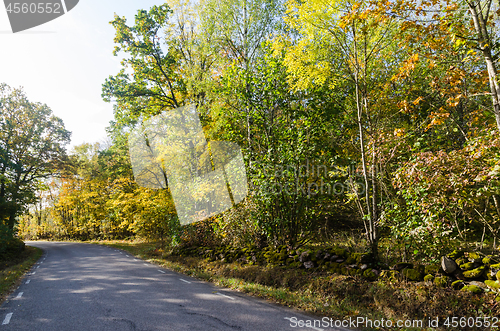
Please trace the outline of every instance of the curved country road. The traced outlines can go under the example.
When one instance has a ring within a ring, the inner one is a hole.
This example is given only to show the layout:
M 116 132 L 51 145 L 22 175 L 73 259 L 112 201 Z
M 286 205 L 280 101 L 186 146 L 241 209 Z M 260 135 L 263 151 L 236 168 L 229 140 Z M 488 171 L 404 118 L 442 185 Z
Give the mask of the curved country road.
M 43 256 L 24 279 L 22 284 L 0 308 L 0 330 L 33 331 L 80 331 L 116 331 L 185 330 L 216 331 L 235 330 L 339 330 L 330 327 L 326 328 L 297 327 L 297 323 L 290 322 L 300 320 L 307 321 L 313 318 L 293 310 L 274 305 L 240 293 L 215 287 L 211 284 L 170 271 L 137 259 L 123 251 L 104 246 L 78 243 L 44 242 L 28 242 L 26 244 L 44 249 Z

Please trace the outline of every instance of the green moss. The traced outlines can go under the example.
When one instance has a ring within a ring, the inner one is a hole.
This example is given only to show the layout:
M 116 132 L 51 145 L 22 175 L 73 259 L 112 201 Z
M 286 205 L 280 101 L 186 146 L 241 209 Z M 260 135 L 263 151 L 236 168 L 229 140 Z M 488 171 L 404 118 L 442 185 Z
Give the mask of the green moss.
M 476 252 L 472 252 L 474 253 L 469 253 L 467 257 L 468 257 L 469 261 L 474 262 L 476 262 L 482 260 L 481 256 Z
M 353 263 L 355 263 L 360 264 L 361 262 L 361 257 L 362 253 L 351 253 L 349 257 L 353 259 Z
M 373 280 L 377 279 L 378 276 L 371 270 L 373 269 L 366 269 L 363 273 L 363 277 L 369 280 Z
M 489 280 L 485 280 L 484 282 L 489 288 L 496 289 L 500 289 L 500 282 L 498 281 Z
M 346 250 L 341 248 L 335 248 L 334 251 L 335 255 L 337 255 L 337 256 L 345 258 L 346 256 Z
M 433 282 L 434 278 L 434 276 L 430 274 L 428 274 L 424 277 L 424 281 L 429 282 Z
M 481 294 L 483 291 L 481 288 L 475 285 L 465 285 L 461 290 L 461 291 L 465 291 L 477 294 Z
M 437 265 L 426 265 L 424 271 L 424 273 L 430 275 L 435 275 L 439 273 L 440 267 Z
M 457 258 L 455 261 L 459 266 L 469 261 L 464 258 L 466 257 L 459 257 L 461 258 Z
M 478 278 L 482 276 L 485 270 L 485 268 L 486 267 L 482 266 L 475 269 L 467 271 L 464 272 L 463 275 L 466 279 L 473 279 Z
M 490 268 L 493 269 L 499 269 L 500 271 L 500 263 L 496 263 L 498 264 L 494 264 L 490 265 Z
M 492 256 L 486 256 L 488 257 L 484 257 L 482 260 L 482 263 L 485 265 L 489 266 L 491 264 L 492 260 Z
M 382 270 L 380 274 L 380 278 L 393 282 L 397 281 L 399 278 L 400 273 L 398 271 L 394 270 Z
M 362 264 L 366 264 L 372 262 L 372 255 L 368 253 L 352 253 L 351 256 L 354 260 L 352 263 Z
M 404 277 L 411 281 L 418 281 L 422 280 L 422 275 L 418 270 L 414 269 L 407 269 L 409 268 L 401 270 Z
M 459 280 L 455 280 L 457 281 L 452 282 L 451 287 L 456 290 L 459 290 L 464 287 L 464 285 L 463 281 Z
M 468 263 L 461 264 L 460 267 L 462 270 L 468 270 L 466 271 L 474 269 L 474 263 L 472 262 L 466 262 Z
M 453 259 L 456 259 L 461 257 L 465 254 L 462 251 L 458 250 L 454 250 L 452 253 L 448 254 L 448 258 L 449 257 Z
M 356 262 L 356 258 L 352 256 L 348 256 L 345 262 L 345 263 L 350 265 L 351 264 L 357 263 Z
M 496 279 L 500 281 L 500 272 L 499 270 L 496 274 Z
M 448 284 L 450 280 L 450 277 L 446 276 L 439 276 L 434 278 L 434 284 L 439 287 L 446 287 Z

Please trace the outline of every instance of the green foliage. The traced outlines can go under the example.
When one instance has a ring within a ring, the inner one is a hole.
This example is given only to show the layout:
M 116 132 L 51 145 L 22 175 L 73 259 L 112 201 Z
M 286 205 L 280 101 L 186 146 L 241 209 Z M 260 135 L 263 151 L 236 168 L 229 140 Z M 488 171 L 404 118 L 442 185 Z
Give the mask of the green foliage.
M 486 70 L 484 52 L 477 51 L 477 35 L 462 7 L 450 2 L 440 11 L 433 11 L 432 3 L 412 1 L 305 1 L 241 0 L 196 2 L 172 0 L 166 4 L 138 12 L 132 25 L 118 15 L 111 23 L 115 30 L 115 53 L 124 55 L 120 72 L 106 80 L 102 88 L 103 99 L 114 102 L 115 118 L 108 130 L 111 140 L 110 146 L 79 145 L 64 166 L 59 165 L 62 176 L 39 185 L 37 181 L 24 185 L 18 198 L 1 201 L 4 215 L 18 213 L 20 205 L 35 201 L 42 191 L 59 192 L 42 208 L 41 199 L 21 218 L 17 231 L 29 238 L 67 238 L 90 239 L 142 237 L 174 246 L 229 244 L 245 248 L 249 245 L 298 248 L 307 243 L 333 238 L 340 227 L 366 236 L 359 244 L 367 246 L 366 264 L 381 257 L 379 239 L 398 261 L 436 263 L 445 252 L 476 243 L 483 249 L 497 248 L 500 225 L 500 141 L 488 92 L 491 74 Z M 239 144 L 244 155 L 249 195 L 235 207 L 202 223 L 180 227 L 169 191 L 140 188 L 133 179 L 126 140 L 131 129 L 154 115 L 188 104 L 196 104 L 208 142 L 223 140 Z M 310 260 L 323 269 L 361 273 L 311 255 Z M 383 278 L 422 278 L 409 269 L 401 272 L 385 272 Z M 7 188 L 14 187 L 15 175 L 1 171 L 0 183 Z M 268 253 L 267 259 L 276 263 L 301 263 Z M 362 255 L 336 254 L 352 263 L 361 261 Z M 4 120 L 1 134 L 5 136 L 11 123 Z M 454 258 L 463 265 L 469 261 L 457 254 Z M 435 267 L 426 269 L 425 274 L 438 275 Z M 495 22 L 490 20 L 489 31 L 494 31 Z M 65 133 L 59 128 L 61 143 Z
M 40 188 L 42 180 L 52 175 L 65 158 L 64 146 L 69 142 L 70 134 L 64 127 L 62 120 L 53 115 L 51 110 L 47 105 L 36 102 L 30 102 L 21 89 L 14 89 L 2 83 L 0 87 L 0 236 L 12 235 L 17 217 L 30 203 L 36 202 L 35 192 Z M 8 226 L 5 231 L 3 225 Z
M 25 249 L 25 245 L 23 241 L 17 238 L 12 238 L 0 237 L 0 261 L 5 260 L 13 259 L 20 255 L 24 250 Z
M 109 77 L 103 85 L 103 98 L 107 101 L 116 100 L 115 113 L 115 124 L 120 125 L 135 123 L 140 116 L 157 114 L 167 107 L 174 108 L 180 106 L 181 95 L 185 89 L 184 84 L 176 71 L 177 56 L 173 50 L 163 48 L 161 35 L 165 32 L 171 11 L 168 5 L 154 6 L 148 11 L 140 9 L 135 17 L 134 26 L 128 26 L 125 18 L 116 16 L 111 23 L 115 29 L 116 33 L 114 40 L 116 44 L 113 54 L 116 55 L 120 52 L 124 52 L 126 57 L 122 62 L 123 67 L 117 75 Z
M 460 290 L 463 291 L 470 292 L 475 294 L 479 294 L 483 292 L 483 290 L 479 287 L 475 285 L 466 285 Z
M 479 136 L 469 141 L 463 149 L 450 151 L 426 152 L 415 154 L 413 158 L 400 167 L 395 174 L 394 184 L 402 201 L 394 204 L 387 214 L 393 234 L 397 238 L 401 238 L 425 256 L 438 256 L 453 247 L 454 239 L 477 239 L 485 228 L 492 236 L 497 237 L 499 214 L 495 206 L 497 197 L 497 175 L 495 168 L 498 161 L 499 141 L 497 131 L 492 131 L 483 136 Z

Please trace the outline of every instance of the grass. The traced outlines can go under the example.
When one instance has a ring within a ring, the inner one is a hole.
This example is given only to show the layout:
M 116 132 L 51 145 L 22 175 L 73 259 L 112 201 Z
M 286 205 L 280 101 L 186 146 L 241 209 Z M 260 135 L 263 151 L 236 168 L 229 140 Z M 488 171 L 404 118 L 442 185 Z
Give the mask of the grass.
M 448 317 L 456 316 L 475 317 L 491 317 L 500 315 L 500 302 L 496 301 L 493 292 L 479 295 L 426 285 L 422 283 L 402 282 L 370 282 L 357 277 L 343 276 L 321 272 L 307 272 L 300 269 L 294 270 L 277 267 L 247 266 L 234 263 L 210 262 L 200 258 L 172 256 L 162 251 L 159 244 L 142 242 L 109 241 L 100 243 L 123 249 L 140 258 L 175 271 L 213 283 L 218 286 L 225 287 L 265 299 L 269 301 L 302 310 L 315 315 L 320 319 L 324 316 L 338 320 L 353 318 L 360 316 L 374 320 L 389 319 L 393 321 L 418 319 L 428 323 L 429 319 L 438 317 L 442 324 Z
M 24 275 L 42 255 L 42 250 L 31 246 L 26 246 L 25 250 L 16 258 L 5 261 L 0 261 L 0 305 L 4 302 L 9 295 L 20 285 L 21 280 Z

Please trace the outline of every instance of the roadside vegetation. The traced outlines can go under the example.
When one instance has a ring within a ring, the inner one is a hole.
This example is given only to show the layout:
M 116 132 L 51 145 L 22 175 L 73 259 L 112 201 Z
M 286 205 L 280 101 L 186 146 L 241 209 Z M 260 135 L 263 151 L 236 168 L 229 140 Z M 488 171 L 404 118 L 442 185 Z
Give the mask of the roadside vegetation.
M 371 281 L 359 276 L 346 276 L 326 271 L 289 268 L 285 266 L 273 265 L 247 265 L 236 262 L 211 261 L 202 257 L 172 255 L 156 243 L 121 241 L 100 241 L 99 243 L 126 250 L 136 256 L 172 270 L 203 280 L 213 282 L 216 286 L 226 287 L 280 304 L 309 312 L 320 319 L 326 316 L 335 320 L 343 320 L 360 316 L 374 320 L 391 320 L 395 323 L 399 320 L 421 320 L 428 324 L 429 319 L 439 319 L 441 328 L 448 329 L 464 330 L 464 327 L 445 327 L 444 324 L 449 316 L 491 318 L 500 315 L 500 304 L 495 298 L 495 294 L 491 292 L 479 296 L 468 291 L 456 291 L 444 286 L 437 286 L 431 282 L 413 282 L 403 277 Z
M 6 237 L 58 240 L 145 240 L 154 244 L 162 259 L 176 268 L 188 268 L 221 282 L 249 284 L 308 310 L 340 316 L 351 306 L 361 314 L 408 315 L 469 313 L 474 309 L 485 315 L 496 312 L 499 287 L 500 171 L 500 93 L 497 70 L 500 7 L 496 1 L 406 1 L 241 0 L 171 1 L 138 12 L 133 23 L 116 14 L 111 23 L 116 32 L 114 54 L 124 56 L 121 70 L 102 84 L 103 99 L 114 104 L 114 119 L 108 128 L 109 144 L 82 144 L 69 153 L 63 152 L 70 135 L 45 106 L 28 102 L 22 91 L 1 84 L 0 105 L 0 231 Z M 163 146 L 155 140 L 142 139 L 144 156 L 134 163 L 129 141 L 146 136 L 151 122 L 164 129 L 157 116 L 188 106 L 195 106 L 208 144 Z M 231 208 L 199 221 L 213 211 L 207 205 L 215 195 L 215 187 L 201 180 L 205 174 L 219 170 L 227 177 L 229 162 L 215 158 L 219 141 L 241 147 L 248 192 L 241 201 L 228 189 Z M 181 150 L 195 161 L 183 169 L 190 185 L 196 182 L 197 189 L 181 196 L 192 206 L 182 211 L 173 203 L 175 182 L 168 174 L 170 158 Z M 38 141 L 30 128 L 52 133 Z M 186 214 L 199 217 L 180 224 Z M 311 301 L 318 292 L 319 302 Z
M 15 241 L 15 247 L 13 245 L 0 254 L 0 306 L 7 298 L 20 284 L 21 279 L 25 274 L 42 255 L 42 250 L 38 248 L 27 246 L 25 248 L 23 244 L 21 247 L 19 241 Z

